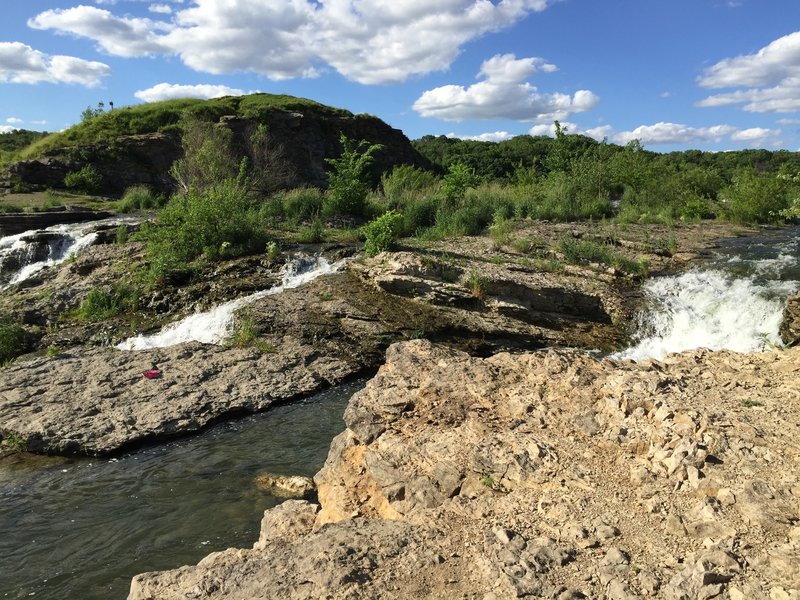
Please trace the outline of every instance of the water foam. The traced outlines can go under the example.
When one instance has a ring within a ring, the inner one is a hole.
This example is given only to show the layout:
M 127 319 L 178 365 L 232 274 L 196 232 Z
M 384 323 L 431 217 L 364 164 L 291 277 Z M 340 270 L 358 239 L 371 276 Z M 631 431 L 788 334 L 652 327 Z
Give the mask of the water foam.
M 146 336 L 142 335 L 129 338 L 116 346 L 120 350 L 137 350 L 168 347 L 191 341 L 196 341 L 209 344 L 221 344 L 230 335 L 234 314 L 240 309 L 264 297 L 277 294 L 286 290 L 298 287 L 315 279 L 320 276 L 336 272 L 343 266 L 344 261 L 331 263 L 323 257 L 301 257 L 286 266 L 281 283 L 271 288 L 221 304 L 208 311 L 193 314 L 168 326 L 158 333 Z
M 680 275 L 653 279 L 645 283 L 645 292 L 649 299 L 649 309 L 640 315 L 637 334 L 631 347 L 611 356 L 617 359 L 630 359 L 638 361 L 650 358 L 660 359 L 670 353 L 699 348 L 726 349 L 742 352 L 762 351 L 774 345 L 780 345 L 779 330 L 785 298 L 799 286 L 797 281 L 771 281 L 760 283 L 753 277 L 734 277 L 720 270 L 686 272 Z

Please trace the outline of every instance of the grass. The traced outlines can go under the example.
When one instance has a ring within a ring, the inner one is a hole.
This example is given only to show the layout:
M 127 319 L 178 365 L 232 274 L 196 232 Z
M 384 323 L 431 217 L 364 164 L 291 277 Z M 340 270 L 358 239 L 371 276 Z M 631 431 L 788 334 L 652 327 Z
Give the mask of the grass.
M 481 300 L 485 299 L 490 290 L 490 280 L 481 274 L 476 270 L 471 270 L 465 275 L 463 282 L 464 287 L 470 292 L 472 296 Z
M 29 348 L 27 331 L 20 325 L 13 322 L 0 320 L 0 366 L 5 366 L 9 364 L 18 356 L 26 352 Z
M 97 287 L 91 289 L 81 303 L 76 312 L 76 316 L 79 320 L 89 322 L 97 322 L 135 311 L 138 307 L 139 293 L 137 289 L 125 284 L 115 284 L 109 290 Z
M 20 436 L 13 432 L 6 432 L 2 438 L 2 446 L 10 452 L 19 453 L 23 452 L 27 450 L 27 442 Z
M 589 240 L 577 240 L 571 237 L 562 237 L 558 243 L 558 248 L 568 263 L 575 264 L 598 263 L 610 266 L 628 275 L 642 276 L 647 274 L 647 262 L 643 260 L 635 261 L 614 252 L 604 244 Z
M 240 348 L 255 348 L 264 353 L 273 353 L 277 352 L 277 348 L 273 345 L 260 339 L 260 332 L 258 327 L 252 317 L 248 315 L 244 315 L 237 319 L 232 334 L 226 341 L 227 345 Z

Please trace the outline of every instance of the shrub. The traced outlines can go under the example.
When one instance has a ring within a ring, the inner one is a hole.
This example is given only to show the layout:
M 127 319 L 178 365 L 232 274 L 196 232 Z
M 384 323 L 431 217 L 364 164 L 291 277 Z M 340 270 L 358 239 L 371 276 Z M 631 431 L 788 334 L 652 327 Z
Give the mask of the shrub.
M 102 179 L 100 175 L 92 165 L 86 165 L 78 171 L 74 171 L 67 174 L 64 179 L 64 185 L 69 189 L 86 193 L 93 193 L 99 190 L 102 183 Z
M 401 227 L 403 223 L 403 218 L 401 214 L 393 210 L 387 212 L 366 224 L 362 229 L 366 239 L 364 248 L 366 256 L 374 256 L 383 251 L 391 250 L 395 245 Z
M 490 280 L 481 274 L 476 270 L 470 270 L 466 275 L 463 281 L 464 287 L 468 289 L 473 297 L 483 300 L 489 292 L 490 284 Z
M 28 337 L 24 328 L 20 325 L 16 323 L 5 321 L 0 321 L 0 365 L 6 365 L 15 358 L 28 350 Z
M 151 210 L 160 207 L 162 200 L 154 195 L 149 187 L 145 185 L 138 185 L 127 188 L 123 196 L 120 205 L 120 211 L 124 213 L 140 210 Z
M 441 186 L 441 192 L 446 202 L 452 204 L 460 202 L 465 196 L 468 189 L 476 186 L 479 180 L 472 168 L 463 163 L 454 163 L 449 167 L 449 171 L 444 177 Z
M 745 224 L 774 222 L 782 220 L 782 212 L 788 208 L 789 202 L 787 195 L 788 188 L 786 180 L 774 175 L 766 174 L 758 174 L 751 169 L 738 172 L 733 178 L 731 186 L 723 190 L 720 195 L 723 200 L 723 209 L 726 217 L 735 222 Z
M 384 173 L 381 178 L 381 185 L 384 194 L 392 208 L 397 208 L 408 195 L 415 195 L 421 192 L 434 188 L 438 180 L 435 174 L 409 165 L 398 165 L 389 174 Z
M 604 245 L 590 240 L 576 240 L 571 237 L 564 237 L 559 242 L 558 247 L 567 262 L 575 264 L 590 262 L 605 264 L 613 267 L 627 274 L 636 275 L 644 275 L 647 271 L 647 262 L 643 260 L 638 262 L 617 254 Z
M 329 185 L 323 204 L 323 211 L 326 216 L 341 215 L 359 217 L 364 216 L 369 187 L 366 181 L 366 171 L 373 161 L 373 155 L 383 147 L 378 144 L 370 144 L 364 140 L 357 143 L 342 134 L 340 139 L 343 149 L 342 154 L 337 158 L 325 160 L 332 168 L 328 175 Z
M 317 188 L 302 187 L 276 194 L 268 204 L 273 204 L 280 216 L 282 216 L 295 223 L 299 223 L 313 219 L 317 215 L 322 211 L 323 201 L 323 192 Z
M 92 288 L 81 303 L 77 311 L 77 316 L 81 321 L 97 322 L 112 318 L 121 314 L 134 311 L 138 307 L 139 293 L 134 287 L 123 284 L 115 284 L 110 289 Z

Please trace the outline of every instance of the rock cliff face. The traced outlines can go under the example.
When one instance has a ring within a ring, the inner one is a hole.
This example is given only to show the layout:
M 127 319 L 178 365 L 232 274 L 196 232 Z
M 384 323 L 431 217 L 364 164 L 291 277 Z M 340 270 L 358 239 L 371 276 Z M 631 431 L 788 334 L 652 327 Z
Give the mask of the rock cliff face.
M 327 187 L 327 164 L 324 159 L 338 156 L 342 151 L 338 136 L 343 133 L 350 138 L 383 145 L 384 149 L 375 155 L 373 178 L 375 183 L 379 174 L 398 164 L 424 165 L 425 161 L 413 148 L 404 134 L 375 117 L 364 115 L 355 116 L 344 111 L 335 115 L 309 108 L 303 112 L 288 112 L 276 109 L 264 115 L 258 121 L 224 116 L 219 125 L 232 129 L 234 146 L 241 147 L 260 122 L 268 127 L 271 153 L 281 164 L 284 185 L 291 187 L 305 185 Z M 0 173 L 0 190 L 13 188 L 26 190 L 63 189 L 65 175 L 91 164 L 102 177 L 101 191 L 109 195 L 120 195 L 131 185 L 144 184 L 159 192 L 169 193 L 174 183 L 169 174 L 170 167 L 182 154 L 179 132 L 155 133 L 119 137 L 112 142 L 53 150 L 41 158 L 17 162 L 9 166 L 6 173 Z
M 788 299 L 784 311 L 783 320 L 781 325 L 780 332 L 783 341 L 786 345 L 793 346 L 800 344 L 800 291 Z
M 793 598 L 800 594 L 800 450 L 800 349 L 750 355 L 700 350 L 641 364 L 598 361 L 576 351 L 544 351 L 517 355 L 502 353 L 483 360 L 421 340 L 391 346 L 381 371 L 351 401 L 345 415 L 347 430 L 334 440 L 325 466 L 316 477 L 320 505 L 293 500 L 265 513 L 261 536 L 254 548 L 213 553 L 195 566 L 137 576 L 132 583 L 129 600 L 195 598 L 511 598 L 518 597 L 631 599 L 636 598 Z

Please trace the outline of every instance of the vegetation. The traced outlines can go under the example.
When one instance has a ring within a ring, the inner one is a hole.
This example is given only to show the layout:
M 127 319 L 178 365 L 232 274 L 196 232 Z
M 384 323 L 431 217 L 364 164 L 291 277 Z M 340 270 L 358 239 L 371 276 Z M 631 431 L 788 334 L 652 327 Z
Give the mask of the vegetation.
M 161 207 L 166 202 L 162 197 L 154 195 L 151 189 L 145 185 L 138 185 L 127 188 L 119 204 L 119 211 L 125 213 L 133 212 L 143 210 L 152 210 Z
M 66 175 L 64 179 L 64 184 L 69 190 L 86 193 L 94 193 L 100 190 L 102 182 L 102 178 L 93 166 L 87 165 L 77 171 L 71 172 Z
M 4 319 L 0 319 L 0 366 L 10 363 L 13 359 L 29 350 L 28 336 L 24 328 L 17 323 Z
M 107 289 L 96 287 L 91 289 L 79 306 L 76 315 L 79 320 L 91 322 L 97 322 L 135 311 L 138 307 L 139 293 L 135 287 L 125 284 L 116 284 Z
M 323 202 L 323 214 L 328 216 L 341 215 L 356 217 L 367 217 L 366 204 L 369 187 L 366 181 L 367 168 L 372 164 L 374 154 L 383 148 L 378 144 L 370 144 L 365 141 L 356 142 L 341 134 L 340 141 L 343 149 L 341 155 L 337 158 L 325 159 L 332 168 L 328 175 L 329 186 Z
M 633 275 L 645 275 L 647 271 L 647 263 L 634 261 L 624 257 L 612 251 L 607 245 L 591 240 L 577 240 L 571 237 L 563 237 L 559 242 L 558 246 L 566 261 L 573 264 L 590 263 L 599 263 L 613 267 L 626 274 Z
M 391 210 L 378 217 L 371 221 L 363 227 L 363 232 L 365 236 L 365 242 L 364 251 L 367 256 L 374 256 L 384 251 L 392 250 L 395 246 L 403 219 L 401 214 L 393 210 Z

